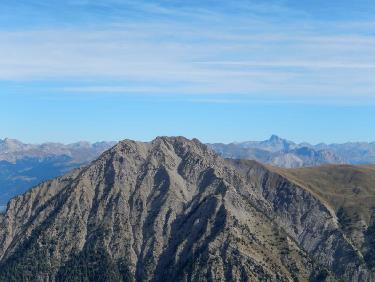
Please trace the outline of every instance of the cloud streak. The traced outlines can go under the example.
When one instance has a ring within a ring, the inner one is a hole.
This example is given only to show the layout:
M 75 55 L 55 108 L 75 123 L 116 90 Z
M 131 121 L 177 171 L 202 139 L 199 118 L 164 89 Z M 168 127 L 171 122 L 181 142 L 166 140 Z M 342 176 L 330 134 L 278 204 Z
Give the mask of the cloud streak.
M 0 30 L 0 80 L 6 81 L 61 80 L 75 81 L 93 79 L 99 82 L 94 85 L 54 88 L 56 92 L 85 93 L 122 93 L 184 95 L 214 94 L 265 95 L 322 97 L 327 96 L 370 97 L 375 95 L 375 37 L 365 29 L 373 25 L 371 21 L 361 23 L 348 21 L 336 26 L 322 20 L 305 20 L 306 12 L 273 3 L 268 5 L 251 5 L 244 0 L 234 4 L 223 4 L 217 7 L 188 5 L 182 6 L 154 3 L 112 0 L 97 2 L 96 6 L 89 5 L 87 1 L 67 1 L 69 9 L 75 8 L 73 15 L 95 16 L 94 8 L 102 8 L 102 13 L 97 17 L 110 20 L 105 24 L 94 22 L 89 25 L 80 23 L 73 26 L 58 26 L 53 28 L 41 25 L 29 30 Z M 51 7 L 35 2 L 35 9 L 47 10 Z M 285 20 L 288 16 L 294 16 L 296 21 Z M 139 18 L 139 15 L 150 15 L 149 19 Z M 123 85 L 125 81 L 131 81 L 131 85 Z M 325 30 L 321 29 L 325 22 Z

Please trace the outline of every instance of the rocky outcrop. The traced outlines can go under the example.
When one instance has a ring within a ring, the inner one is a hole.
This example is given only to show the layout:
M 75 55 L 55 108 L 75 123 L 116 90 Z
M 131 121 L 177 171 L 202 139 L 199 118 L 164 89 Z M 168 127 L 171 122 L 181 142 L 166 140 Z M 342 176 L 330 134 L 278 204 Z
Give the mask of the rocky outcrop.
M 160 137 L 149 143 L 144 143 L 127 140 L 121 142 L 106 152 L 88 166 L 74 171 L 62 177 L 44 183 L 22 195 L 11 200 L 6 211 L 0 218 L 0 280 L 9 281 L 122 281 L 304 281 L 308 280 L 319 281 L 340 278 L 353 281 L 370 281 L 372 277 L 354 246 L 347 240 L 339 228 L 335 214 L 314 194 L 255 162 L 231 162 L 223 159 L 197 140 L 188 140 L 182 137 Z
M 322 199 L 307 188 L 298 185 L 284 177 L 255 162 L 249 161 L 232 161 L 249 181 L 254 182 L 254 186 L 257 187 L 267 201 L 272 205 L 273 209 L 272 216 L 277 223 L 284 228 L 289 235 L 305 250 L 318 261 L 324 262 L 324 265 L 333 271 L 337 277 L 343 278 L 347 281 L 372 281 L 375 277 L 373 273 L 367 269 L 363 259 L 363 255 L 352 243 L 341 229 L 334 209 Z

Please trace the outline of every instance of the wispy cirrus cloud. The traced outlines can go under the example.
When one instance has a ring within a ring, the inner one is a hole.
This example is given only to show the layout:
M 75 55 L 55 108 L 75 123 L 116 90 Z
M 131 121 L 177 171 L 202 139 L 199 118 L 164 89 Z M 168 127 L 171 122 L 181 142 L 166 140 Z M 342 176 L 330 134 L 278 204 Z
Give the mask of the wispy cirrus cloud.
M 96 84 L 70 87 L 51 87 L 52 91 L 78 93 L 120 93 L 186 95 L 208 94 L 227 95 L 233 94 L 250 95 L 308 96 L 313 97 L 336 96 L 375 96 L 375 83 L 373 79 L 375 72 L 375 38 L 370 31 L 371 21 L 341 20 L 339 24 L 324 19 L 312 19 L 307 11 L 273 1 L 267 4 L 256 4 L 246 1 L 197 4 L 193 2 L 182 4 L 176 2 L 116 1 L 72 1 L 60 2 L 31 1 L 35 5 L 19 2 L 20 14 L 41 14 L 57 7 L 61 7 L 61 14 L 69 14 L 72 18 L 70 25 L 58 21 L 58 15 L 53 22 L 49 17 L 30 28 L 21 29 L 16 27 L 0 29 L 0 80 L 21 81 L 44 80 L 96 80 Z M 131 81 L 133 85 L 124 85 L 124 81 Z

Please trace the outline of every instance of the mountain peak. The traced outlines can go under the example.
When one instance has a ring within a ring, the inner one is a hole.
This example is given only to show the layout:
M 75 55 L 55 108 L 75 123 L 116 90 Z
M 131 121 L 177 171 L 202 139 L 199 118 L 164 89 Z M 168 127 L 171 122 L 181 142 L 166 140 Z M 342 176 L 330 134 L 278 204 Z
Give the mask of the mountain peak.
M 181 143 L 190 144 L 203 145 L 197 138 L 189 139 L 183 136 L 158 136 L 152 141 L 150 142 L 152 143 L 157 142 L 160 140 L 170 143 Z
M 275 147 L 270 149 L 273 150 L 281 150 L 283 151 L 291 149 L 295 144 L 292 142 L 288 140 L 281 138 L 278 136 L 274 134 L 267 140 L 262 142 L 264 144 L 268 146 L 272 146 Z
M 278 136 L 274 134 L 269 138 L 269 141 L 273 141 L 274 142 L 278 141 L 282 141 L 285 139 L 283 139 Z
M 203 154 L 213 156 L 215 153 L 204 144 L 197 139 L 191 139 L 191 140 L 181 136 L 160 136 L 149 142 L 145 142 L 135 141 L 127 139 L 120 141 L 114 148 L 115 151 L 120 152 L 122 151 L 131 154 L 137 154 L 144 155 L 148 154 L 152 151 L 157 155 L 171 155 L 176 154 L 181 157 L 188 152 L 193 152 L 197 154 Z
M 165 144 L 169 144 L 175 147 L 175 146 L 179 145 L 192 146 L 200 146 L 207 147 L 206 145 L 202 143 L 197 139 L 189 139 L 185 137 L 181 136 L 159 136 L 149 142 L 144 142 L 131 140 L 129 139 L 125 139 L 119 142 L 120 147 L 121 146 L 126 145 L 132 146 L 135 144 L 141 144 L 148 145 L 154 147 L 159 145 L 163 143 Z
M 275 134 L 272 134 L 269 140 L 280 140 L 281 138 Z
M 308 191 L 255 162 L 234 163 L 221 158 L 196 139 L 163 136 L 148 142 L 123 140 L 86 167 L 39 185 L 23 195 L 13 198 L 9 204 L 4 216 L 0 217 L 0 281 L 13 281 L 22 274 L 59 281 L 86 280 L 90 281 L 96 279 L 118 281 L 171 281 L 206 280 L 208 274 L 213 280 L 262 280 L 277 281 L 306 280 L 319 270 L 312 259 L 326 258 L 321 264 L 339 276 L 350 275 L 354 277 L 359 273 L 345 271 L 360 263 L 360 258 L 341 232 L 329 209 Z M 88 273 L 87 269 L 93 265 L 99 265 L 98 273 Z M 343 268 L 330 267 L 344 261 Z M 14 274 L 14 268 L 24 272 Z M 74 266 L 75 272 L 73 278 L 71 270 Z

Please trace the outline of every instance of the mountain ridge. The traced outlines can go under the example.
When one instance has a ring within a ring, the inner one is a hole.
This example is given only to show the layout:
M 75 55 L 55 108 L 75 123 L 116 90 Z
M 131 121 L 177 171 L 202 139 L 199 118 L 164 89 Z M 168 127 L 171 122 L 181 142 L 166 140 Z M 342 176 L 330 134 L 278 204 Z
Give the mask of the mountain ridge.
M 97 156 L 97 152 L 107 149 L 117 143 L 113 141 L 107 142 L 103 141 L 92 143 L 85 141 L 81 141 L 73 143 L 67 144 L 52 142 L 47 142 L 39 144 L 27 144 L 15 139 L 6 138 L 4 139 L 0 139 L 0 161 L 5 161 L 13 163 L 20 159 L 27 157 L 32 158 L 42 158 L 48 156 L 56 156 L 65 155 L 72 158 L 72 162 L 78 163 L 79 162 L 84 162 L 92 159 L 93 155 Z M 79 150 L 87 150 L 87 155 L 83 156 L 80 154 Z
M 5 213 L 0 216 L 0 242 L 0 278 L 10 281 L 22 275 L 30 280 L 54 279 L 58 281 L 73 279 L 88 279 L 94 275 L 99 275 L 109 281 L 128 280 L 145 281 L 248 280 L 276 280 L 280 281 L 325 279 L 329 282 L 340 276 L 350 281 L 368 281 L 375 276 L 362 261 L 357 249 L 347 240 L 338 223 L 336 216 L 312 194 L 278 174 L 255 162 L 225 160 L 196 139 L 191 140 L 181 137 L 160 137 L 150 142 L 123 141 L 105 152 L 89 165 L 56 179 L 46 182 L 11 200 Z M 99 265 L 99 270 L 92 269 L 92 265 Z
M 321 143 L 314 145 L 304 142 L 298 144 L 286 139 L 281 138 L 276 135 L 272 135 L 269 139 L 262 141 L 256 141 L 234 142 L 226 144 L 220 143 L 207 144 L 224 157 L 238 159 L 253 159 L 264 163 L 282 167 L 290 168 L 316 166 L 328 164 L 368 164 L 375 163 L 375 142 L 349 142 L 341 144 L 329 144 Z
M 41 144 L 26 144 L 15 139 L 6 138 L 0 141 L 0 207 L 5 205 L 10 198 L 43 181 L 62 175 L 70 170 L 87 164 L 96 158 L 105 150 L 115 145 L 117 142 L 101 142 L 91 143 L 84 141 L 68 144 L 49 142 Z M 286 168 L 317 166 L 326 164 L 363 163 L 375 163 L 375 143 L 363 143 L 365 142 L 327 145 L 323 144 L 311 145 L 307 143 L 298 144 L 273 134 L 267 141 L 251 141 L 226 144 L 217 143 L 213 144 L 207 144 L 224 158 L 243 159 L 252 159 L 267 164 Z M 357 144 L 361 145 L 357 149 Z

